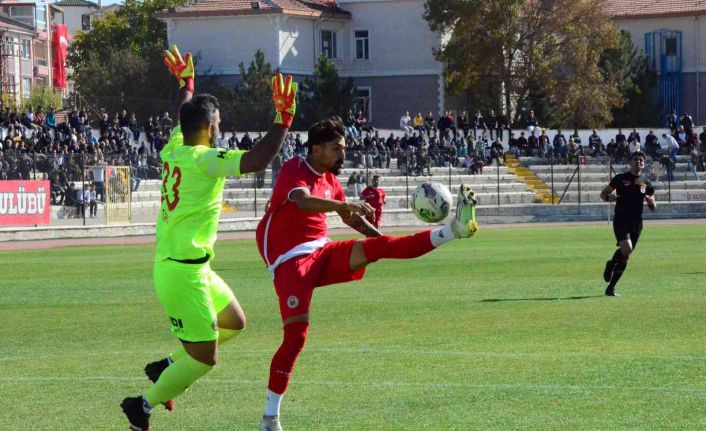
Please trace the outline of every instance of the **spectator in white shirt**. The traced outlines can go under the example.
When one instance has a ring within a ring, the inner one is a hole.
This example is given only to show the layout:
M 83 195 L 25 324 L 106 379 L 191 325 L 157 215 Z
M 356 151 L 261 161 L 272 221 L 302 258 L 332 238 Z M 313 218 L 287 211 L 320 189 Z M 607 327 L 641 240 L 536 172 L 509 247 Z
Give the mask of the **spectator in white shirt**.
M 85 191 L 84 196 L 84 200 L 88 202 L 89 206 L 89 217 L 93 218 L 97 218 L 97 211 L 96 192 L 94 184 L 90 184 L 89 189 Z
M 76 198 L 75 201 L 77 212 L 76 218 L 85 218 L 85 198 L 84 200 L 85 194 L 85 184 L 83 184 L 82 187 L 76 188 L 75 193 Z
M 670 158 L 675 165 L 676 163 L 676 156 L 680 148 L 678 143 L 674 137 L 666 133 L 661 136 L 663 136 L 664 145 L 663 145 L 665 149 L 669 149 Z
M 400 119 L 400 129 L 401 129 L 406 132 L 411 134 L 415 131 L 414 130 L 411 123 L 412 121 L 408 111 L 404 113 Z
M 641 145 L 639 141 L 635 139 L 631 141 L 628 145 L 628 149 L 629 155 L 631 155 L 635 152 L 637 151 L 641 151 Z

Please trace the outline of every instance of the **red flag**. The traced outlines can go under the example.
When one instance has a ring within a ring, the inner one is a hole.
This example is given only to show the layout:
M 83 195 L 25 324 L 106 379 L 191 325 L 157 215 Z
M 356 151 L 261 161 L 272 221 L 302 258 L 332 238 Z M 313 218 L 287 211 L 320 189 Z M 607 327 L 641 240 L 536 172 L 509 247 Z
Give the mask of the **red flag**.
M 45 180 L 29 180 L 25 181 L 0 181 L 0 225 L 49 224 L 51 218 L 50 195 L 50 182 Z
M 52 44 L 53 60 L 52 64 L 53 72 L 53 86 L 58 88 L 65 89 L 67 81 L 65 64 L 68 54 L 68 43 L 67 26 L 64 24 L 53 24 L 53 31 Z

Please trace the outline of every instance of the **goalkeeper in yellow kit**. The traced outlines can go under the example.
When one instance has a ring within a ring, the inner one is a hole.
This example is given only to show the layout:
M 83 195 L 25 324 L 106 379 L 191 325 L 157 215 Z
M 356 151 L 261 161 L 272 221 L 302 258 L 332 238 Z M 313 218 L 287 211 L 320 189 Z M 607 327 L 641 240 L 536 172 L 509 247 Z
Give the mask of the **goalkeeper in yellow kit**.
M 181 341 L 182 346 L 165 359 L 148 364 L 145 368 L 146 376 L 155 383 L 140 396 L 124 398 L 121 405 L 133 431 L 149 431 L 149 420 L 154 407 L 163 404 L 171 410 L 173 405 L 171 400 L 184 392 L 189 386 L 209 372 L 216 365 L 218 345 L 235 337 L 245 326 L 245 315 L 230 288 L 210 267 L 221 208 L 225 178 L 263 170 L 278 152 L 292 122 L 296 107 L 297 84 L 279 74 L 272 79 L 276 115 L 273 128 L 251 151 L 229 150 L 218 148 L 220 113 L 217 99 L 209 94 L 194 95 L 194 68 L 190 52 L 182 58 L 175 45 L 165 53 L 165 62 L 170 71 L 180 81 L 180 96 L 175 117 L 176 123 L 168 143 L 160 153 L 163 163 L 160 213 L 157 220 L 154 280 L 157 295 L 170 321 L 172 333 Z

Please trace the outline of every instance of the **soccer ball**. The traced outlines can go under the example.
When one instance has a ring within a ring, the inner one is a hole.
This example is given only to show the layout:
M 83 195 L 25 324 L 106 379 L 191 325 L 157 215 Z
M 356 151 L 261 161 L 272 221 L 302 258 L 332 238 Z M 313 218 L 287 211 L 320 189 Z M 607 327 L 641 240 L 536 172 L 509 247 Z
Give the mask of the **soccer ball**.
M 448 188 L 443 184 L 434 182 L 427 182 L 419 185 L 414 192 L 411 199 L 411 208 L 415 215 L 421 220 L 428 223 L 436 223 L 441 221 L 448 216 L 452 203 L 452 195 Z

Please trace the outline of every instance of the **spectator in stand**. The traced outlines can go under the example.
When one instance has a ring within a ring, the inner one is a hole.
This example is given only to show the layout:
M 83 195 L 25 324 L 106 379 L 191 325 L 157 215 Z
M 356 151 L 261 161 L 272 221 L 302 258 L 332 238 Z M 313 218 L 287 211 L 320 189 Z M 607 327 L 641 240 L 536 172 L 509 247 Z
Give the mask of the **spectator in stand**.
M 596 149 L 599 144 L 599 142 L 602 146 L 602 141 L 601 137 L 597 134 L 597 130 L 593 129 L 592 133 L 589 137 L 588 142 L 589 151 L 593 157 L 597 157 L 601 154 L 596 151 Z
M 529 142 L 527 138 L 525 136 L 525 132 L 521 130 L 520 135 L 520 136 L 517 140 L 517 145 L 519 149 L 529 156 L 533 156 L 534 155 L 533 151 L 529 146 Z
M 99 121 L 99 125 L 100 137 L 104 137 L 108 136 L 108 132 L 113 129 L 112 128 L 112 121 L 109 119 L 108 114 L 104 113 L 103 112 L 101 120 Z
M 501 112 L 496 117 L 496 132 L 498 137 L 502 141 L 504 134 L 504 130 L 510 131 L 510 124 L 508 116 Z
M 661 155 L 661 150 L 659 145 L 658 138 L 654 133 L 653 130 L 650 130 L 645 140 L 644 150 L 647 156 L 651 157 L 653 160 L 658 159 Z
M 400 129 L 405 132 L 411 134 L 414 130 L 412 126 L 412 120 L 410 116 L 408 111 L 407 111 L 401 116 L 400 121 Z
M 229 144 L 225 134 L 225 130 L 221 130 L 221 135 L 217 142 L 217 146 L 220 148 L 228 149 Z
M 570 141 L 572 138 L 574 142 L 578 146 L 579 152 L 580 155 L 584 155 L 582 143 L 582 141 L 579 134 L 578 129 L 575 128 L 573 134 L 569 136 Z
M 80 188 L 75 189 L 75 200 L 74 200 L 76 208 L 76 218 L 85 218 L 85 202 L 86 204 L 85 195 L 85 183 L 82 183 Z
M 130 131 L 135 142 L 139 140 L 140 135 L 140 131 L 135 114 L 133 111 L 127 121 L 127 126 Z
M 508 145 L 509 148 L 518 148 L 518 150 L 520 150 L 518 146 L 518 141 L 516 137 L 515 136 L 514 132 L 510 132 L 509 134 Z
M 491 146 L 491 161 L 496 158 L 498 166 L 501 164 L 501 158 L 504 164 L 505 160 L 506 162 L 505 157 L 504 150 L 503 146 L 498 137 L 497 136 Z
M 442 137 L 448 138 L 448 131 L 454 128 L 454 120 L 452 115 L 448 111 L 444 111 L 444 114 L 439 119 L 437 123 L 437 127 L 439 132 L 439 136 Z
M 626 141 L 619 141 L 621 142 L 617 142 L 616 157 L 616 162 L 619 163 L 627 163 L 629 159 L 629 153 L 628 146 Z
M 95 184 L 90 184 L 88 189 L 84 192 L 84 200 L 88 202 L 89 206 L 89 218 L 97 218 L 97 197 L 95 188 Z
M 238 149 L 247 151 L 251 149 L 253 145 L 253 141 L 251 137 L 250 136 L 249 132 L 246 131 L 242 138 L 241 137 L 240 143 Z
M 701 147 L 700 149 L 701 153 L 706 153 L 706 127 L 703 127 L 703 131 L 702 132 L 699 136 L 700 144 L 701 142 Z
M 468 135 L 469 127 L 469 123 L 467 113 L 466 111 L 462 111 L 459 115 L 457 119 L 457 130 L 463 131 L 463 136 L 465 139 Z
M 527 139 L 527 144 L 529 152 L 528 153 L 529 156 L 538 156 L 540 147 L 538 135 L 537 137 L 536 133 L 536 129 L 529 134 L 531 135 Z M 524 132 L 521 133 L 524 134 Z
M 559 128 L 557 132 L 552 141 L 553 145 L 553 151 L 555 157 L 563 159 L 564 155 L 565 147 L 567 140 Z
M 682 148 L 686 147 L 687 141 L 687 134 L 683 126 L 680 125 L 677 130 L 677 132 L 675 136 L 680 148 Z
M 239 148 L 239 142 L 237 136 L 237 132 L 235 129 L 231 132 L 231 136 L 228 138 L 227 143 L 227 148 L 231 150 L 235 150 Z
M 483 158 L 478 152 L 474 152 L 473 155 L 471 163 L 470 170 L 472 175 L 476 175 L 478 174 L 483 175 L 483 168 L 485 165 Z
M 374 214 L 366 215 L 366 219 L 377 228 L 379 228 L 382 219 L 383 209 L 383 205 L 386 204 L 386 195 L 384 190 L 379 185 L 379 176 L 374 174 L 371 184 L 362 191 L 360 197 L 375 210 Z
M 628 140 L 628 158 L 630 158 L 634 152 L 642 150 L 638 134 L 636 137 L 635 133 L 631 133 L 631 134 Z
M 679 118 L 676 113 L 676 110 L 673 110 L 671 114 L 668 115 L 666 121 L 666 126 L 671 129 L 670 130 L 673 135 L 676 131 L 679 125 Z
M 620 145 L 621 142 L 623 142 L 627 143 L 627 138 L 623 133 L 622 129 L 619 129 L 618 133 L 615 137 L 616 144 Z
M 350 108 L 345 117 L 344 124 L 346 128 L 346 131 L 353 141 L 357 141 L 360 135 L 358 130 L 356 127 L 356 118 L 353 114 L 352 110 Z
M 537 119 L 533 110 L 531 110 L 528 115 L 527 120 L 526 118 L 527 129 L 528 133 L 530 133 L 534 130 L 539 127 L 539 124 Z
M 45 117 L 45 121 L 44 123 L 45 127 L 54 130 L 56 130 L 56 123 L 55 108 L 51 107 L 50 108 Z
M 579 147 L 572 137 L 570 137 L 568 142 L 566 151 L 567 153 L 567 166 L 574 163 L 578 164 L 579 161 L 580 151 Z
M 701 155 L 697 149 L 693 148 L 690 153 L 690 157 L 687 166 L 687 170 L 692 173 L 696 181 L 701 181 L 697 173 L 697 169 L 701 168 Z
M 488 130 L 490 139 L 494 141 L 494 132 L 496 132 L 498 128 L 498 124 L 497 117 L 495 114 L 493 109 L 491 109 L 489 113 L 485 118 L 485 123 Z
M 664 145 L 662 145 L 665 150 L 669 151 L 669 158 L 672 162 L 672 163 L 676 164 L 676 157 L 678 153 L 680 148 L 679 144 L 673 136 L 667 134 L 663 134 L 663 139 Z
M 366 132 L 370 133 L 375 131 L 375 128 L 368 124 L 368 120 L 362 111 L 358 109 L 356 116 L 356 126 L 359 132 Z
M 167 131 L 171 131 L 173 128 L 173 122 L 171 118 L 170 117 L 169 112 L 165 111 L 162 116 L 160 120 L 160 124 L 163 130 Z
M 693 131 L 693 127 L 694 125 L 692 117 L 686 112 L 684 112 L 680 118 L 680 124 L 689 136 Z
M 436 122 L 434 119 L 434 114 L 432 114 L 430 110 L 426 117 L 424 117 L 424 128 L 426 129 L 427 133 L 427 138 L 431 138 L 431 132 L 434 132 L 435 137 L 437 132 L 436 127 Z
M 481 114 L 480 111 L 477 111 L 473 119 L 471 124 L 473 128 L 474 135 L 474 139 L 477 139 L 479 135 L 477 130 L 482 130 L 484 133 L 487 129 L 487 126 L 484 119 Z
M 425 134 L 426 132 L 425 125 L 425 121 L 421 114 L 421 113 L 418 112 L 413 121 L 413 125 L 414 129 L 420 132 L 420 134 Z

